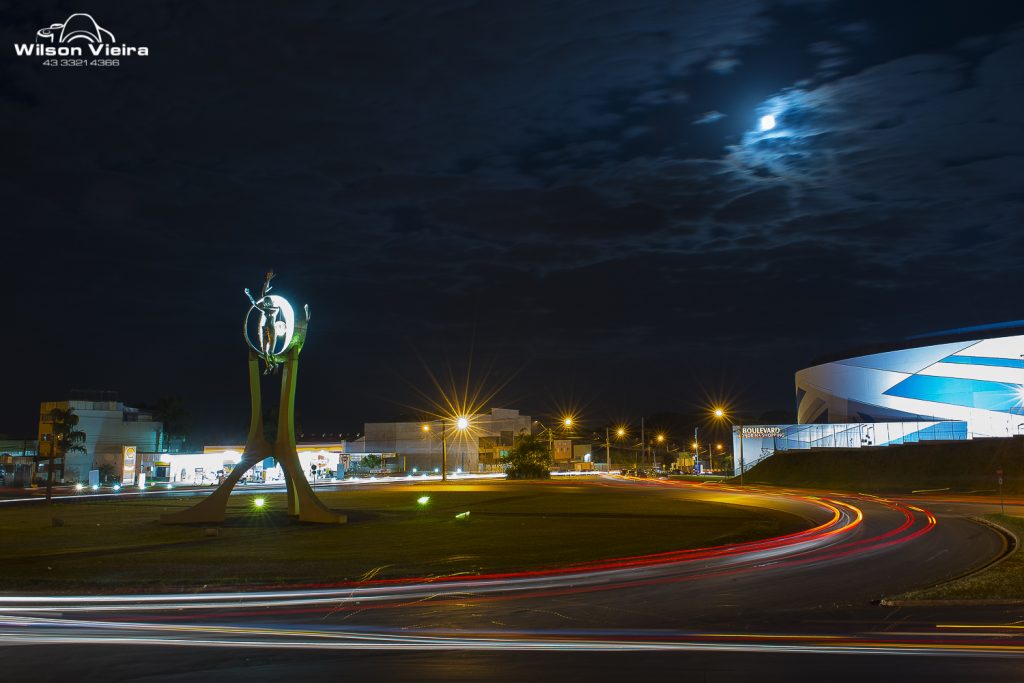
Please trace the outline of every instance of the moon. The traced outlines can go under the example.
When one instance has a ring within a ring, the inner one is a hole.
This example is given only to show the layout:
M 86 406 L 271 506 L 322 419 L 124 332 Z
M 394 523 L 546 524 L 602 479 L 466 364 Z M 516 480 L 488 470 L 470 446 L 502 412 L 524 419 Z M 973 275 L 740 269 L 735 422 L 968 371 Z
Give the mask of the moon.
M 776 125 L 776 119 L 774 115 L 770 114 L 767 114 L 760 117 L 759 122 L 760 129 L 762 132 L 772 130 Z

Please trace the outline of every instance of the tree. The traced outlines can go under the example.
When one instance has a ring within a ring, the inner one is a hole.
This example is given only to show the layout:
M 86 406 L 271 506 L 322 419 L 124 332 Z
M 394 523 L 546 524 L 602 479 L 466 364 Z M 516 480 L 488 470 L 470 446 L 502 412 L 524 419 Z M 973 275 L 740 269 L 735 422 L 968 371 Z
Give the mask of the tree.
M 52 423 L 49 454 L 47 469 L 47 480 L 46 499 L 49 504 L 52 500 L 53 472 L 55 468 L 55 458 L 60 457 L 62 464 L 62 471 L 68 453 L 87 453 L 83 445 L 86 439 L 85 432 L 77 429 L 79 418 L 70 407 L 66 410 L 55 408 L 49 413 Z
M 380 456 L 375 454 L 368 454 L 359 461 L 361 465 L 369 470 L 373 470 L 377 468 L 381 465 L 382 460 Z
M 165 396 L 158 400 L 153 410 L 154 418 L 162 423 L 160 438 L 157 451 L 163 451 L 170 450 L 170 443 L 175 440 L 184 442 L 188 435 L 188 425 L 189 415 L 185 409 L 181 397 L 175 396 Z
M 547 441 L 536 435 L 522 434 L 517 438 L 515 443 L 505 456 L 501 456 L 501 462 L 505 465 L 508 478 L 513 479 L 545 479 L 550 477 L 550 467 L 553 461 L 552 454 Z

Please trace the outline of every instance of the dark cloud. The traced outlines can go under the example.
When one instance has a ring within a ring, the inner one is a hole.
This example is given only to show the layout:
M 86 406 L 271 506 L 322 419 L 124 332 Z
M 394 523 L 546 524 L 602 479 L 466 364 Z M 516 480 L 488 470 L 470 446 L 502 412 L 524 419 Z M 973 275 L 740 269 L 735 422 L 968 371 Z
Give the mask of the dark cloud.
M 766 187 L 735 198 L 714 213 L 714 220 L 726 223 L 740 223 L 749 224 L 770 222 L 788 215 L 789 211 L 788 198 L 789 193 L 787 187 Z
M 694 125 L 699 125 L 713 123 L 722 119 L 725 118 L 725 114 L 714 110 L 705 112 L 693 120 Z

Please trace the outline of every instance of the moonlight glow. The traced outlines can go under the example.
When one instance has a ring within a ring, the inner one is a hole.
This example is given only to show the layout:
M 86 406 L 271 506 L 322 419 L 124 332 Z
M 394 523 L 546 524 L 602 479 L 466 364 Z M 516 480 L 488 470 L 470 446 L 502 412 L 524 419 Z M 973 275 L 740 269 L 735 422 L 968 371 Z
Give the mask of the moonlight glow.
M 763 116 L 759 120 L 759 127 L 762 132 L 771 130 L 775 128 L 776 124 L 776 119 L 774 115 L 768 114 Z

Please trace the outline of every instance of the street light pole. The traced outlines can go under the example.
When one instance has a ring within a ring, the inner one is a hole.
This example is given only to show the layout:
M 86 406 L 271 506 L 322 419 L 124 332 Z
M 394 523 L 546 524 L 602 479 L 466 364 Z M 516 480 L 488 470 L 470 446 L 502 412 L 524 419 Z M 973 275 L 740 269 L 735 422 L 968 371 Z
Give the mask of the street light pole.
M 740 474 L 740 485 L 743 486 L 744 468 L 745 470 L 744 457 L 744 440 L 742 423 L 737 424 L 733 424 L 732 427 L 739 427 L 739 438 L 740 462 L 739 466 Z M 717 418 L 723 419 L 727 419 L 726 411 L 721 407 L 715 407 L 712 414 Z M 733 455 L 733 462 L 735 466 L 735 449 Z
M 610 434 L 609 429 L 610 428 L 606 427 L 606 444 L 605 442 L 606 450 L 607 471 L 610 475 L 611 469 L 610 443 Z
M 744 466 L 744 456 L 743 445 L 744 441 L 743 432 L 743 427 L 741 423 L 739 426 L 740 448 L 740 485 L 743 486 Z
M 424 423 L 421 428 L 424 434 L 427 444 L 427 461 L 432 467 L 432 435 L 430 432 L 430 426 L 428 423 Z
M 446 432 L 445 420 L 442 418 L 440 422 L 441 426 L 442 456 L 442 482 L 447 482 L 447 455 Z
M 641 420 L 641 450 L 640 463 L 641 467 L 645 466 L 646 460 L 646 452 L 645 429 L 644 418 L 642 415 Z
M 698 427 L 694 427 L 694 448 L 695 450 L 694 455 L 695 471 L 700 470 L 699 455 Z

